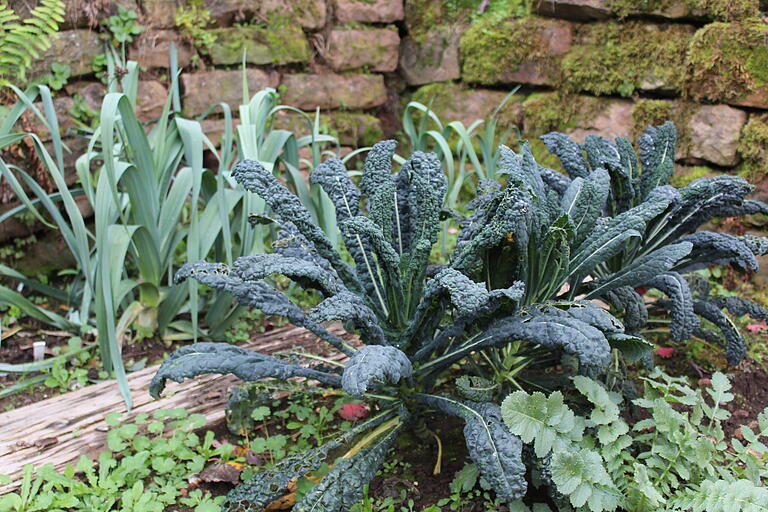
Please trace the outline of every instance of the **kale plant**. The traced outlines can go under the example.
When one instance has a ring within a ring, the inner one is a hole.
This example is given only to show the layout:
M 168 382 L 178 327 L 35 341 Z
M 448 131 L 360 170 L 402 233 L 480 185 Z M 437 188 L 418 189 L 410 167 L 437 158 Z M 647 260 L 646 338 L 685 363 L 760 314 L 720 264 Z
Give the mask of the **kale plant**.
M 222 343 L 198 343 L 176 350 L 163 364 L 151 383 L 151 393 L 158 398 L 167 379 L 178 381 L 206 373 L 231 373 L 245 380 L 302 377 L 340 388 L 355 397 L 364 397 L 375 406 L 371 418 L 326 444 L 284 460 L 231 492 L 227 500 L 235 510 L 258 510 L 284 495 L 290 481 L 317 469 L 335 450 L 362 434 L 362 439 L 336 461 L 328 474 L 296 504 L 294 510 L 345 511 L 359 499 L 365 484 L 375 473 L 395 439 L 410 424 L 421 425 L 426 411 L 434 411 L 462 419 L 469 455 L 501 500 L 512 501 L 526 494 L 525 468 L 521 459 L 522 441 L 504 427 L 500 408 L 487 401 L 492 395 L 480 379 L 464 379 L 457 385 L 462 397 L 446 395 L 448 369 L 477 363 L 480 351 L 512 345 L 544 355 L 541 363 L 557 364 L 564 353 L 576 361 L 580 373 L 597 376 L 610 362 L 613 347 L 630 352 L 648 349 L 644 339 L 626 334 L 621 323 L 593 302 L 582 300 L 537 303 L 527 298 L 527 276 L 502 287 L 472 280 L 483 262 L 483 255 L 505 241 L 525 237 L 535 209 L 543 196 L 518 169 L 517 160 L 509 158 L 502 165 L 510 179 L 492 193 L 497 203 L 493 218 L 481 225 L 470 223 L 463 230 L 460 243 L 447 265 L 429 266 L 429 257 L 439 233 L 447 180 L 435 155 L 415 152 L 396 173 L 391 172 L 395 143 L 389 140 L 375 145 L 367 157 L 358 189 L 339 160 L 331 158 L 313 170 L 310 181 L 320 185 L 333 202 L 348 258 L 338 252 L 326 234 L 312 222 L 309 212 L 271 173 L 255 161 L 246 160 L 236 165 L 232 176 L 248 190 L 263 198 L 271 211 L 253 218 L 258 222 L 276 222 L 281 236 L 273 245 L 274 253 L 242 257 L 231 266 L 201 262 L 184 265 L 177 279 L 193 278 L 201 283 L 231 294 L 242 304 L 288 318 L 293 324 L 306 328 L 350 358 L 345 365 L 307 368 L 279 358 L 263 355 Z M 270 284 L 269 276 L 281 274 L 303 287 L 319 291 L 325 299 L 306 313 Z M 362 347 L 329 332 L 325 324 L 340 320 L 350 332 L 358 332 Z M 562 235 L 575 231 L 561 215 Z
M 501 406 L 502 416 L 510 431 L 521 437 L 530 456 L 533 480 L 548 492 L 560 511 L 612 511 L 618 509 L 633 512 L 749 512 L 768 511 L 768 491 L 765 486 L 768 475 L 764 462 L 768 435 L 768 408 L 758 415 L 757 432 L 748 426 L 740 426 L 741 438 L 727 439 L 721 423 L 731 416 L 723 406 L 734 399 L 728 379 L 721 373 L 715 372 L 707 389 L 692 390 L 683 378 L 675 378 L 658 371 L 646 379 L 644 397 L 633 401 L 643 411 L 646 418 L 630 426 L 620 415 L 621 396 L 608 392 L 600 383 L 581 376 L 574 377 L 575 386 L 589 404 L 581 416 L 565 404 L 563 394 L 557 391 L 547 396 L 540 392 L 516 391 L 505 399 Z M 551 510 L 540 503 L 537 510 Z M 522 505 L 514 510 L 527 510 Z
M 612 141 L 591 134 L 582 145 L 557 132 L 542 137 L 551 152 L 559 157 L 568 177 L 535 163 L 525 143 L 519 155 L 503 147 L 501 168 L 511 182 L 525 184 L 517 187 L 521 195 L 528 188 L 537 199 L 530 209 L 520 209 L 509 235 L 500 244 L 478 245 L 483 233 L 492 230 L 499 217 L 512 215 L 507 196 L 494 186 L 476 200 L 474 213 L 463 220 L 467 227 L 461 232 L 459 248 L 466 247 L 469 259 L 459 267 L 470 275 L 484 278 L 489 289 L 502 288 L 516 281 L 526 282 L 524 305 L 550 300 L 599 299 L 611 305 L 615 315 L 622 319 L 627 334 L 639 334 L 649 322 L 648 310 L 670 316 L 669 329 L 672 340 L 683 341 L 694 335 L 725 348 L 728 363 L 736 365 L 747 353 L 743 339 L 724 309 L 735 315 L 748 314 L 754 318 L 768 318 L 768 310 L 745 299 L 712 297 L 704 285 L 691 286 L 684 274 L 713 264 L 730 265 L 744 273 L 758 270 L 757 256 L 768 253 L 768 238 L 694 230 L 714 219 L 768 212 L 768 205 L 745 198 L 753 187 L 740 177 L 726 175 L 697 179 L 680 190 L 667 184 L 673 172 L 676 138 L 675 126 L 670 122 L 648 130 L 638 139 L 639 157 L 630 141 L 622 137 Z M 653 287 L 669 297 L 649 304 L 634 290 L 639 287 Z M 479 255 L 483 264 L 472 273 Z M 500 373 L 510 369 L 503 364 Z

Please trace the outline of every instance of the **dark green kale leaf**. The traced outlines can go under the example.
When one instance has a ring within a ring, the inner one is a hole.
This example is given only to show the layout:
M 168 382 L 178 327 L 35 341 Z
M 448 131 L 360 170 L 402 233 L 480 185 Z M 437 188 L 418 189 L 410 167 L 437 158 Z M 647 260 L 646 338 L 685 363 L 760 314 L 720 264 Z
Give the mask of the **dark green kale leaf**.
M 680 241 L 690 242 L 692 246 L 691 254 L 680 265 L 683 271 L 691 271 L 711 265 L 733 265 L 745 272 L 753 272 L 759 270 L 759 264 L 755 255 L 747 244 L 735 236 L 729 234 L 706 231 L 699 231 L 679 238 Z
M 687 282 L 684 277 L 675 272 L 668 272 L 657 276 L 643 284 L 656 288 L 664 293 L 670 298 L 671 304 L 671 316 L 670 333 L 673 340 L 678 341 L 683 341 L 688 339 L 691 335 L 693 331 L 699 324 L 699 320 L 694 311 L 693 297 Z
M 736 365 L 743 359 L 746 354 L 746 346 L 744 340 L 736 326 L 730 318 L 722 312 L 720 308 L 714 303 L 709 301 L 696 301 L 693 305 L 694 312 L 715 325 L 720 331 L 723 337 L 719 342 L 726 345 L 726 359 L 730 365 Z
M 243 160 L 234 167 L 231 176 L 248 191 L 258 194 L 283 220 L 291 222 L 303 236 L 312 242 L 319 255 L 328 261 L 336 271 L 346 286 L 353 291 L 362 290 L 362 285 L 350 267 L 341 258 L 326 235 L 313 221 L 310 213 L 297 197 L 277 181 L 276 177 L 258 162 L 253 160 Z
M 316 264 L 302 259 L 273 253 L 269 254 L 255 254 L 238 258 L 233 267 L 234 272 L 244 281 L 258 281 L 272 275 L 283 275 L 302 285 L 306 289 L 315 288 L 327 296 L 335 295 L 343 290 L 343 285 L 335 274 Z
M 507 502 L 517 500 L 524 496 L 527 489 L 527 482 L 525 478 L 526 468 L 522 461 L 522 441 L 516 436 L 510 433 L 502 420 L 500 408 L 494 404 L 459 400 L 450 396 L 425 395 L 421 394 L 416 397 L 420 402 L 445 414 L 461 418 L 465 420 L 464 434 L 470 457 L 477 466 L 480 473 L 500 499 Z
M 225 343 L 201 342 L 179 348 L 164 361 L 152 380 L 149 393 L 157 400 L 165 386 L 165 381 L 169 379 L 179 383 L 185 379 L 208 373 L 233 374 L 245 381 L 252 381 L 267 377 L 271 377 L 285 380 L 291 377 L 303 377 L 316 380 L 326 385 L 339 386 L 343 380 L 339 376 L 284 362 L 276 358 L 251 351 Z
M 636 333 L 645 327 L 648 321 L 648 310 L 642 297 L 631 287 L 626 286 L 613 289 L 605 294 L 604 298 L 619 314 L 623 314 L 623 323 L 628 333 Z
M 332 468 L 317 485 L 312 488 L 293 508 L 293 512 L 347 512 L 363 495 L 365 485 L 373 478 L 381 465 L 394 441 L 401 432 L 403 427 L 402 422 L 375 439 L 372 444 L 351 457 L 338 459 Z
M 332 321 L 348 321 L 362 331 L 362 339 L 364 343 L 371 345 L 388 345 L 389 343 L 384 332 L 378 322 L 378 318 L 373 310 L 369 308 L 359 295 L 344 291 L 336 295 L 325 299 L 309 311 L 309 318 L 319 324 Z
M 363 347 L 353 355 L 345 367 L 342 377 L 341 384 L 345 392 L 355 397 L 361 397 L 367 392 L 369 387 L 374 381 L 378 381 L 395 384 L 402 379 L 411 378 L 413 371 L 412 365 L 406 354 L 394 347 L 369 345 Z
M 203 262 L 185 264 L 176 274 L 176 282 L 192 277 L 200 283 L 231 294 L 240 304 L 258 309 L 268 315 L 278 315 L 286 318 L 295 325 L 306 328 L 322 339 L 346 354 L 352 354 L 355 350 L 343 340 L 334 335 L 310 319 L 303 310 L 291 302 L 286 296 L 264 281 L 256 281 L 244 279 L 237 273 L 237 264 L 233 270 L 222 264 L 215 264 Z M 247 269 L 247 264 L 240 268 Z
M 691 252 L 692 244 L 686 240 L 679 243 L 665 246 L 637 259 L 629 265 L 617 272 L 589 283 L 590 291 L 586 298 L 600 297 L 617 288 L 628 286 L 635 287 L 647 282 L 655 277 L 672 269 L 677 263 Z
M 673 174 L 677 132 L 673 123 L 667 122 L 657 127 L 649 127 L 646 131 L 638 140 L 638 145 L 640 149 L 640 160 L 642 164 L 642 173 L 640 177 L 640 198 L 644 199 L 648 197 L 652 190 L 659 186 L 666 185 Z
M 554 132 L 544 135 L 541 137 L 549 151 L 559 158 L 563 167 L 571 178 L 584 178 L 588 177 L 590 172 L 580 146 L 564 134 Z

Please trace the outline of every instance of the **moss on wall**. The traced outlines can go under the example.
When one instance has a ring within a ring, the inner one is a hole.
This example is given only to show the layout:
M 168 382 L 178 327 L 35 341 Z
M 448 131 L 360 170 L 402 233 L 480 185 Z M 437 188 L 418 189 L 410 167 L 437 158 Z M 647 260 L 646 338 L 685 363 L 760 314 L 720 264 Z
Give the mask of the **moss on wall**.
M 753 115 L 743 129 L 739 140 L 738 151 L 743 160 L 740 171 L 743 172 L 750 181 L 756 181 L 768 175 L 768 114 L 764 114 L 759 116 Z
M 641 135 L 650 126 L 657 126 L 668 120 L 672 120 L 677 126 L 677 122 L 673 103 L 663 100 L 642 99 L 635 102 L 632 108 L 632 137 L 635 139 Z
M 430 31 L 441 26 L 460 24 L 467 24 L 489 19 L 498 20 L 509 18 L 518 18 L 530 15 L 533 7 L 539 0 L 496 0 L 488 3 L 481 0 L 406 0 L 405 5 L 405 22 L 410 36 L 417 41 Z M 478 8 L 484 4 L 482 12 Z
M 653 13 L 659 11 L 663 12 L 675 7 L 682 7 L 688 10 L 691 14 L 719 21 L 728 21 L 741 20 L 757 16 L 760 11 L 760 0 L 645 0 L 641 1 L 635 0 L 608 0 L 607 5 L 614 13 L 621 17 L 632 15 Z
M 562 62 L 563 88 L 572 92 L 585 91 L 600 95 L 615 94 L 630 96 L 638 89 L 656 87 L 652 84 L 658 84 L 661 89 L 680 90 L 684 77 L 683 64 L 689 43 L 694 33 L 694 28 L 686 25 L 656 25 L 633 21 L 621 23 L 611 21 L 583 25 L 578 31 L 574 46 Z
M 699 30 L 692 41 L 686 63 L 686 72 L 684 92 L 688 96 L 697 100 L 727 101 L 741 98 L 758 88 L 768 87 L 768 26 L 759 19 L 735 23 L 712 23 Z
M 244 50 L 246 50 L 246 59 L 248 63 L 257 64 L 275 64 L 279 65 L 293 63 L 309 62 L 311 56 L 308 42 L 301 28 L 295 25 L 275 24 L 268 28 L 257 26 L 249 26 L 215 29 L 208 31 L 216 36 L 216 41 L 210 48 L 209 53 L 214 64 L 223 65 L 241 64 Z
M 711 168 L 703 166 L 686 167 L 684 166 L 676 166 L 674 173 L 669 182 L 673 187 L 681 188 L 686 186 L 696 179 L 715 174 Z
M 461 93 L 467 89 L 461 85 L 453 82 L 437 82 L 420 87 L 411 95 L 411 100 L 421 103 L 430 107 L 439 116 L 452 106 L 453 100 Z
M 460 39 L 460 50 L 462 58 L 462 77 L 465 81 L 483 84 L 496 84 L 505 72 L 515 72 L 523 62 L 534 62 L 548 70 L 548 74 L 559 75 L 559 57 L 552 55 L 546 29 L 556 22 L 550 19 L 533 17 L 510 19 L 487 17 L 474 24 Z
M 525 131 L 524 137 L 529 138 L 553 131 L 565 131 L 578 126 L 583 120 L 592 118 L 600 109 L 600 100 L 584 96 L 567 94 L 560 92 L 533 93 L 523 102 L 524 122 Z

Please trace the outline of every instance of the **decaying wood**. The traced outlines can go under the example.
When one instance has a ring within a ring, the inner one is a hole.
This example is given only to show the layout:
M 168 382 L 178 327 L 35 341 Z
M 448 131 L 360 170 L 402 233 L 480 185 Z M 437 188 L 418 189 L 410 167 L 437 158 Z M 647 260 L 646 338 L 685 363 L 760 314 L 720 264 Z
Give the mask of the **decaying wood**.
M 82 454 L 93 458 L 107 449 L 106 440 L 107 426 L 104 421 L 107 414 L 114 412 L 126 413 L 125 405 L 114 381 L 107 381 L 0 414 L 0 474 L 10 475 L 16 481 L 8 486 L 0 486 L 0 496 L 17 487 L 23 466 L 30 463 L 37 467 L 50 462 L 59 470 L 77 462 Z M 180 384 L 169 382 L 161 400 L 153 400 L 148 393 L 149 384 L 158 367 L 154 366 L 130 374 L 128 380 L 134 404 L 132 411 L 124 416 L 127 420 L 140 413 L 152 413 L 161 409 L 187 408 L 190 412 L 204 414 L 209 424 L 223 419 L 229 387 L 238 381 L 234 376 L 207 375 L 187 380 Z M 322 346 L 314 335 L 303 329 L 291 326 L 274 330 L 242 346 L 268 353 L 272 353 L 290 349 Z M 343 334 L 342 328 L 337 327 L 329 329 L 336 334 Z M 340 359 L 344 356 L 338 353 L 332 358 Z

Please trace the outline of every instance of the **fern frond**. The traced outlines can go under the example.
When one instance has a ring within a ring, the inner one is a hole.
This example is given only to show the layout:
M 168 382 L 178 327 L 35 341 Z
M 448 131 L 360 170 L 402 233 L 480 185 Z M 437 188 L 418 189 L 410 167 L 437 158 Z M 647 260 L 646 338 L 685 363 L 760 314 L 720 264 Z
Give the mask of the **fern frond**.
M 51 47 L 51 37 L 58 31 L 59 25 L 64 21 L 65 5 L 63 0 L 44 0 L 31 11 L 29 17 L 23 20 L 4 2 L 0 7 L 0 72 L 0 84 L 11 80 L 24 81 L 26 72 L 35 60 L 40 58 L 40 54 Z

